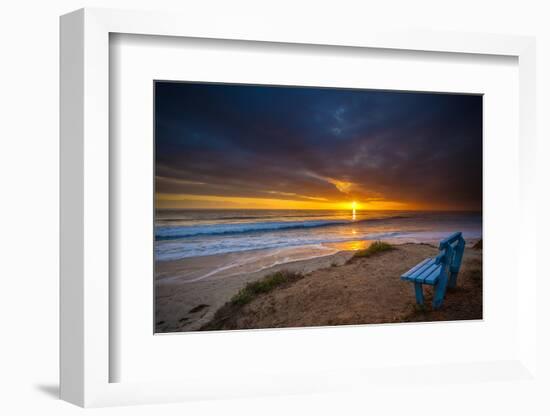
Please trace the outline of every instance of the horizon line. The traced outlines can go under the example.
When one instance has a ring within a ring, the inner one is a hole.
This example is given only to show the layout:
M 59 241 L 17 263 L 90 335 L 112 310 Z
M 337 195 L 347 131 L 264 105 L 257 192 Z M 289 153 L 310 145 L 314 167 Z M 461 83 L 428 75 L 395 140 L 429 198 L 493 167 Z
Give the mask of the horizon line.
M 189 211 L 197 211 L 201 210 L 208 211 L 220 211 L 224 210 L 239 211 L 350 211 L 350 209 L 338 209 L 316 208 L 310 208 L 306 209 L 302 208 L 292 209 L 294 208 L 167 208 L 155 207 L 155 211 L 168 211 L 172 210 Z M 484 209 L 356 209 L 357 212 L 380 211 L 392 211 L 437 212 L 482 212 Z

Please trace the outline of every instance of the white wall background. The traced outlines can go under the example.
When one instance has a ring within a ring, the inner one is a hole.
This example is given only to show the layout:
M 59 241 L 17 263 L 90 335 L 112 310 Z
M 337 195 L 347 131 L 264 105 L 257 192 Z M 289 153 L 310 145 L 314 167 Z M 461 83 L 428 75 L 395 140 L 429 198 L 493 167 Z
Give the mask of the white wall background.
M 310 24 L 367 26 L 371 23 L 388 21 L 388 25 L 479 32 L 536 35 L 538 44 L 538 102 L 540 214 L 550 212 L 548 193 L 549 164 L 550 110 L 550 15 L 547 1 L 465 0 L 457 1 L 427 0 L 297 1 L 234 1 L 104 0 L 73 1 L 65 0 L 12 0 L 3 2 L 0 12 L 0 180 L 2 196 L 0 207 L 0 408 L 1 414 L 74 414 L 83 410 L 56 399 L 58 386 L 58 64 L 58 16 L 83 6 L 184 11 L 203 16 L 213 13 L 227 16 L 244 15 L 301 22 L 305 31 Z M 521 391 L 518 395 L 511 386 L 500 384 L 483 390 L 483 394 L 468 386 L 458 385 L 446 409 L 431 409 L 429 396 L 403 404 L 403 398 L 393 398 L 389 389 L 387 397 L 353 396 L 343 393 L 330 395 L 270 398 L 210 402 L 93 410 L 100 414 L 148 414 L 153 411 L 171 414 L 360 414 L 393 414 L 410 406 L 408 413 L 483 414 L 544 414 L 550 406 L 540 392 Z M 549 244 L 541 237 L 550 230 L 548 220 L 539 215 L 539 246 L 541 267 Z M 549 331 L 540 330 L 543 348 L 541 362 L 548 370 Z M 541 303 L 540 311 L 547 325 L 550 307 Z M 542 281 L 537 290 L 550 294 L 550 282 Z

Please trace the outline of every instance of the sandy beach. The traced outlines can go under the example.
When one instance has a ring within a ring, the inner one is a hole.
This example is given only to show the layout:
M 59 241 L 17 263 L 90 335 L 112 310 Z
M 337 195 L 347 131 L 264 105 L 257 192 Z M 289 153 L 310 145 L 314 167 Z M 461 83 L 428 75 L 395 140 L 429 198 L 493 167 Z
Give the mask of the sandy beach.
M 156 332 L 173 332 L 198 330 L 212 319 L 216 311 L 228 301 L 247 283 L 258 280 L 267 274 L 280 270 L 288 270 L 309 273 L 319 269 L 330 267 L 334 264 L 343 264 L 353 255 L 352 251 L 329 250 L 327 255 L 301 260 L 290 261 L 268 267 L 265 266 L 278 261 L 268 255 L 241 265 L 235 266 L 229 269 L 224 269 L 213 275 L 208 275 L 218 265 L 224 265 L 232 260 L 237 264 L 241 264 L 246 256 L 240 253 L 233 253 L 162 262 L 157 263 L 156 282 Z M 300 249 L 289 250 L 289 256 L 299 258 L 305 255 Z M 280 251 L 272 251 L 274 257 L 280 255 Z
M 434 244 L 394 244 L 395 249 L 367 258 L 352 258 L 355 250 L 342 250 L 338 247 L 323 247 L 310 258 L 312 249 L 264 252 L 262 256 L 234 253 L 158 262 L 156 273 L 156 332 L 172 332 L 221 329 L 269 328 L 443 320 L 482 319 L 482 280 L 481 275 L 482 251 L 471 247 L 474 243 L 470 241 L 466 249 L 456 290 L 449 291 L 442 309 L 434 312 L 429 305 L 424 312 L 415 308 L 413 285 L 399 280 L 401 274 L 422 260 L 439 252 Z M 259 296 L 223 322 L 215 319 L 216 312 L 247 284 L 279 270 L 287 270 L 304 274 L 304 278 Z M 431 286 L 426 289 L 426 303 L 431 301 Z

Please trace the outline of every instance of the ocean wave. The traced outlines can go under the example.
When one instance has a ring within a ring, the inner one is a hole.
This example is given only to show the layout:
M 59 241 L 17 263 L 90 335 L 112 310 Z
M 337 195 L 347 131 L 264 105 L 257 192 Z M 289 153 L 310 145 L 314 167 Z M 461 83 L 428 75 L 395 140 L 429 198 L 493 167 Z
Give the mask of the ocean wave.
M 265 240 L 261 242 L 245 242 L 245 244 L 234 244 L 229 238 L 225 244 L 215 245 L 207 245 L 199 243 L 192 243 L 181 240 L 179 241 L 159 241 L 156 243 L 155 256 L 156 261 L 167 261 L 193 257 L 198 257 L 221 254 L 255 251 L 270 249 L 281 249 L 300 247 L 319 247 L 324 244 L 337 243 L 342 243 L 350 241 L 365 240 L 397 239 L 409 236 L 410 233 L 395 231 L 390 231 L 386 232 L 378 232 L 367 234 L 361 236 L 328 238 L 321 236 L 317 236 L 317 238 L 301 238 L 282 241 L 278 240 Z
M 353 224 L 386 220 L 408 218 L 403 216 L 392 216 L 394 217 L 374 218 L 355 221 L 351 220 L 321 220 L 299 221 L 264 222 L 217 224 L 194 226 L 185 226 L 157 227 L 155 231 L 155 236 L 156 240 L 171 240 L 199 236 L 236 234 L 260 232 L 291 230 Z

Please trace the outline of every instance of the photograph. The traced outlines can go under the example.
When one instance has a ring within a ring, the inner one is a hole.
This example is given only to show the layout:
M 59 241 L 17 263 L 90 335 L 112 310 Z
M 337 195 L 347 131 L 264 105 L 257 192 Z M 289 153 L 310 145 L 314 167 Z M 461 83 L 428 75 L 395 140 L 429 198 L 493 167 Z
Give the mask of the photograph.
M 483 319 L 482 226 L 483 186 L 483 94 L 472 94 L 302 86 L 261 85 L 154 80 L 154 94 L 154 333 L 313 327 Z

